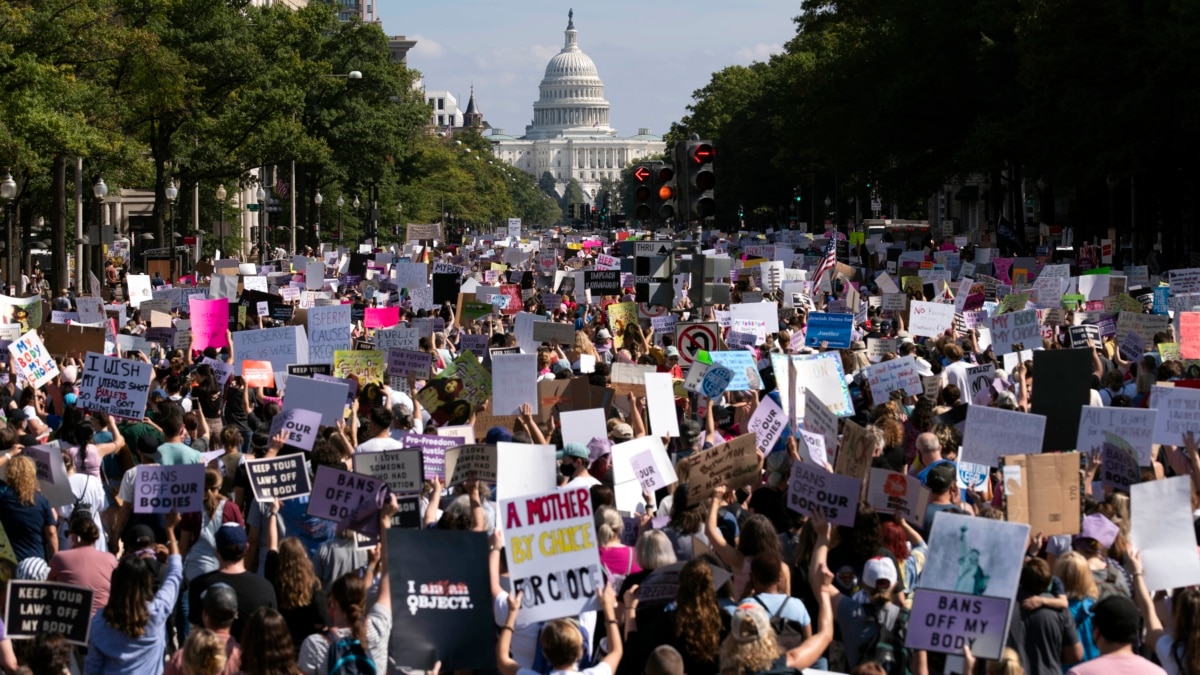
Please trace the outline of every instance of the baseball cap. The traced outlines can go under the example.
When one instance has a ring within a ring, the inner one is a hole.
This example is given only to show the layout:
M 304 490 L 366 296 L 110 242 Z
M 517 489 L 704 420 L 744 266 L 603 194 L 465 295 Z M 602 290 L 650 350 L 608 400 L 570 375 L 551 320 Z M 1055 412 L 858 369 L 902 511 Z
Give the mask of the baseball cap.
M 1102 600 L 1093 607 L 1093 625 L 1108 642 L 1120 644 L 1131 644 L 1136 641 L 1140 631 L 1140 614 L 1137 608 L 1131 600 L 1123 595 L 1113 594 Z
M 240 559 L 245 552 L 247 545 L 247 538 L 245 528 L 236 522 L 224 523 L 218 530 L 215 537 L 216 547 L 223 558 L 230 559 Z
M 151 547 L 156 543 L 154 532 L 149 526 L 143 524 L 139 524 L 131 527 L 126 535 L 126 547 L 132 549 L 141 549 Z
M 604 340 L 611 339 L 612 335 L 610 331 L 606 328 L 602 328 L 596 332 L 595 337 L 598 340 Z
M 237 615 L 238 607 L 236 591 L 229 585 L 225 583 L 215 583 L 207 588 L 201 595 L 203 602 L 203 612 L 214 622 L 218 624 L 224 624 L 232 621 Z
M 144 434 L 137 440 L 137 446 L 139 453 L 143 456 L 156 462 L 160 460 L 159 449 L 160 441 L 154 434 Z
M 925 485 L 932 491 L 938 493 L 944 492 L 956 484 L 957 472 L 955 466 L 952 462 L 946 461 L 947 462 L 937 464 L 930 468 L 925 480 Z
M 668 346 L 665 351 L 666 357 L 680 357 L 680 353 L 676 346 Z
M 898 578 L 896 567 L 891 558 L 878 556 L 868 560 L 865 564 L 862 575 L 863 585 L 869 588 L 878 589 L 884 587 L 884 581 L 888 589 L 895 584 Z
M 511 442 L 513 438 L 511 431 L 505 428 L 497 426 L 489 429 L 485 437 L 485 444 L 491 445 L 500 442 Z
M 611 454 L 613 444 L 609 439 L 605 438 L 595 437 L 588 442 L 587 447 L 589 451 L 589 462 L 594 462 L 607 455 Z
M 586 460 L 590 458 L 590 453 L 587 447 L 582 444 L 575 442 L 564 444 L 564 448 L 555 455 L 558 460 L 567 457 L 577 458 Z
M 730 637 L 736 642 L 743 643 L 750 643 L 755 642 L 765 637 L 772 631 L 767 614 L 759 605 L 747 603 L 739 606 L 732 617 Z
M 618 423 L 611 429 L 610 436 L 613 440 L 622 441 L 627 441 L 633 439 L 634 435 L 631 425 L 624 423 Z

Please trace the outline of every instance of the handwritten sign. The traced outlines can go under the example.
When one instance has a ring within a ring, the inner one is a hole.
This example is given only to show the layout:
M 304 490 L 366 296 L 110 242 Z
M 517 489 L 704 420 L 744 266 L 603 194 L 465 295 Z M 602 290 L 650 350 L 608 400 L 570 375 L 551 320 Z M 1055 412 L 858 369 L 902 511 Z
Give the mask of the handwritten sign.
M 351 306 L 339 304 L 309 308 L 307 320 L 307 334 L 309 345 L 309 362 L 332 364 L 335 351 L 351 349 Z
M 992 317 L 989 323 L 994 351 L 995 355 L 1001 355 L 1033 348 L 1041 345 L 1041 334 L 1036 310 L 1030 309 Z
M 679 478 L 689 484 L 688 503 L 697 503 L 713 495 L 717 486 L 724 484 L 731 490 L 758 483 L 760 479 L 761 460 L 757 452 L 755 434 L 747 433 L 727 442 L 691 455 L 678 463 Z
M 31 387 L 38 388 L 52 381 L 60 373 L 57 364 L 35 331 L 28 331 L 17 340 L 8 345 L 9 352 L 23 380 Z
M 173 466 L 143 465 L 135 467 L 135 492 L 133 513 L 142 514 L 166 514 L 171 512 L 186 513 L 200 512 L 203 507 L 205 472 L 205 466 L 201 464 L 187 464 Z
M 470 444 L 453 448 L 445 452 L 445 463 L 444 472 L 447 477 L 446 485 L 456 485 L 468 480 L 474 479 L 494 483 L 497 479 L 497 458 L 495 445 Z
M 921 301 L 915 301 L 911 302 L 909 332 L 916 336 L 937 337 L 953 327 L 954 319 L 954 305 Z
M 432 355 L 426 352 L 395 349 L 388 349 L 387 354 L 387 376 L 392 377 L 407 378 L 410 374 L 421 380 L 430 377 L 432 365 Z
M 1138 408 L 1085 406 L 1081 409 L 1078 436 L 1075 448 L 1083 453 L 1101 448 L 1106 441 L 1110 441 L 1108 434 L 1115 435 L 1121 442 L 1134 450 L 1137 464 L 1143 466 L 1151 466 L 1153 437 L 1159 410 Z M 1177 436 L 1174 445 L 1182 442 Z
M 246 459 L 247 474 L 255 499 L 261 503 L 269 502 L 274 499 L 287 500 L 308 496 L 311 492 L 311 485 L 303 454 L 291 454 L 272 458 Z
M 153 376 L 152 364 L 88 352 L 86 356 L 84 370 L 80 378 L 77 405 L 79 409 L 107 414 L 124 419 L 141 419 L 145 413 L 150 383 Z
M 1151 394 L 1150 403 L 1158 412 L 1154 428 L 1153 442 L 1166 445 L 1182 445 L 1182 434 L 1190 431 L 1200 436 L 1200 390 L 1178 387 L 1153 386 Z

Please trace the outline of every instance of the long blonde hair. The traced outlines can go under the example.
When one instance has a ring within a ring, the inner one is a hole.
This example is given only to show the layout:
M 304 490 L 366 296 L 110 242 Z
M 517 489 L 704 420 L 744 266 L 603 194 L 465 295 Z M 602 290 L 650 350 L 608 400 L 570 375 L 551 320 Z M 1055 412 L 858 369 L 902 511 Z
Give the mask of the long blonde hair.
M 219 638 L 214 632 L 208 629 L 199 629 L 191 632 L 186 641 L 183 648 L 182 664 L 185 675 L 217 675 L 225 668 L 227 657 L 224 641 Z
M 308 606 L 311 603 L 315 587 L 319 580 L 315 572 L 313 564 L 301 542 L 296 537 L 288 537 L 279 544 L 279 571 L 276 583 L 280 609 L 296 609 Z
M 10 460 L 6 467 L 6 481 L 8 485 L 16 494 L 19 503 L 27 506 L 33 504 L 38 487 L 36 467 L 31 459 L 22 455 L 18 455 Z
M 760 635 L 759 639 L 749 642 L 739 642 L 731 635 L 727 636 L 720 646 L 720 675 L 741 675 L 769 670 L 774 662 L 780 655 L 781 651 L 776 641 L 774 631 L 769 631 L 764 635 Z
M 1069 551 L 1058 558 L 1055 565 L 1054 574 L 1062 581 L 1069 599 L 1080 600 L 1087 598 L 1097 599 L 1099 595 L 1099 590 L 1086 558 L 1081 554 L 1075 551 Z

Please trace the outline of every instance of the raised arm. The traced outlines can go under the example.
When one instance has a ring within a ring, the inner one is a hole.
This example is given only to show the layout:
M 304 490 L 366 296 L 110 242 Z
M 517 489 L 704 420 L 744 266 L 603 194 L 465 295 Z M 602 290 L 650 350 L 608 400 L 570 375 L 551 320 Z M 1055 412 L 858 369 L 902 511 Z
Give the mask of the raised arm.
M 744 558 L 743 554 L 734 547 L 728 544 L 718 526 L 718 512 L 727 490 L 726 486 L 722 485 L 716 488 L 711 500 L 706 522 L 706 533 L 709 541 L 709 545 L 712 549 L 723 561 L 734 569 L 741 569 Z

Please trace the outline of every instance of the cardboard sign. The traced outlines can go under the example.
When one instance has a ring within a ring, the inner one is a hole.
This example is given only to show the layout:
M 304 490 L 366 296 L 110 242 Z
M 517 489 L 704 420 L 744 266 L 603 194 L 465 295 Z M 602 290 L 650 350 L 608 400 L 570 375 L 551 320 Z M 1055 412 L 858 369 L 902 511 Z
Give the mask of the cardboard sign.
M 489 544 L 487 533 L 440 530 L 393 530 L 388 535 L 388 558 L 394 580 L 391 598 L 395 622 L 388 648 L 389 657 L 396 663 L 423 670 L 432 670 L 438 661 L 449 670 L 490 670 L 495 668 L 495 626 L 487 564 Z
M 321 413 L 304 409 L 288 407 L 276 414 L 272 420 L 269 435 L 272 439 L 281 432 L 286 433 L 285 444 L 311 452 L 319 430 L 322 418 Z
M 1013 449 L 1041 450 L 1046 423 L 1046 417 L 1038 415 L 976 405 L 972 405 L 968 408 L 963 436 L 963 446 L 959 457 L 975 463 L 998 467 L 1001 456 L 1012 454 Z
M 688 503 L 697 503 L 712 496 L 717 486 L 724 484 L 731 490 L 760 483 L 762 460 L 757 453 L 755 435 L 749 432 L 727 442 L 689 456 L 678 463 L 679 479 L 689 484 Z
M 135 467 L 135 491 L 133 512 L 140 514 L 165 514 L 175 511 L 179 513 L 202 512 L 205 480 L 205 466 L 201 464 L 174 465 L 173 466 L 141 465 Z
M 587 488 L 574 488 L 521 497 L 502 503 L 500 512 L 508 544 L 505 548 L 513 592 L 523 592 L 523 606 L 517 620 L 523 625 L 569 616 L 576 616 L 595 607 L 604 583 L 597 544 L 590 492 Z
M 23 381 L 33 388 L 39 388 L 51 381 L 59 374 L 59 369 L 53 357 L 46 348 L 35 331 L 28 331 L 17 340 L 8 345 L 8 349 Z
M 1080 530 L 1079 455 L 1074 453 L 1046 453 L 1046 454 L 1012 455 L 1003 457 L 1003 472 L 1005 484 L 1005 507 L 1009 522 L 1030 524 L 1033 531 L 1047 536 L 1077 534 Z
M 86 356 L 84 369 L 79 381 L 79 390 L 76 404 L 79 409 L 95 412 L 100 412 L 124 419 L 142 419 L 145 414 L 150 382 L 153 376 L 153 366 L 148 363 L 106 356 L 89 352 Z
M 392 493 L 397 495 L 420 494 L 423 486 L 424 474 L 422 454 L 420 448 L 391 450 L 376 452 L 356 452 L 353 457 L 355 473 L 372 476 L 385 482 Z
M 377 513 L 385 498 L 388 488 L 387 483 L 374 477 L 320 465 L 316 470 L 312 492 L 306 512 L 310 516 L 345 524 L 356 522 L 362 524 L 354 529 L 366 535 L 377 533 L 378 519 L 369 517 L 373 513 Z M 373 522 L 375 529 L 370 528 Z
M 82 646 L 87 646 L 91 622 L 91 611 L 94 591 L 90 588 L 63 583 L 13 579 L 8 582 L 7 597 L 4 618 L 6 637 L 13 640 L 33 639 L 42 634 L 61 633 L 70 643 Z
M 919 301 L 913 300 L 909 315 L 909 331 L 913 336 L 930 337 L 937 337 L 953 327 L 954 317 L 954 305 L 932 302 Z
M 1151 466 L 1153 437 L 1158 411 L 1153 409 L 1083 406 L 1081 409 L 1078 436 L 1074 447 L 1081 452 L 1089 452 L 1100 449 L 1107 439 L 1106 433 L 1114 435 L 1135 451 L 1136 465 Z
M 930 495 L 929 489 L 925 488 L 917 477 L 881 468 L 872 468 L 867 493 L 867 502 L 880 513 L 899 514 L 917 528 L 923 528 L 925 514 Z
M 291 454 L 272 458 L 246 459 L 247 475 L 256 501 L 266 503 L 275 499 L 286 500 L 303 497 L 311 494 L 311 485 L 303 454 Z
M 810 517 L 817 513 L 823 513 L 831 524 L 853 527 L 855 522 L 857 503 L 862 487 L 862 482 L 855 478 L 832 473 L 817 465 L 794 461 L 792 465 L 787 498 L 787 506 L 792 510 Z
M 1141 554 L 1147 588 L 1151 592 L 1190 586 L 1200 583 L 1200 559 L 1197 555 L 1197 544 L 1192 520 L 1190 476 L 1176 476 L 1171 478 L 1136 484 L 1131 487 L 1131 543 Z
M 453 448 L 445 452 L 445 465 L 444 472 L 448 479 L 444 482 L 448 486 L 453 486 L 472 479 L 495 483 L 497 479 L 497 456 L 495 446 L 479 444 L 469 444 Z

